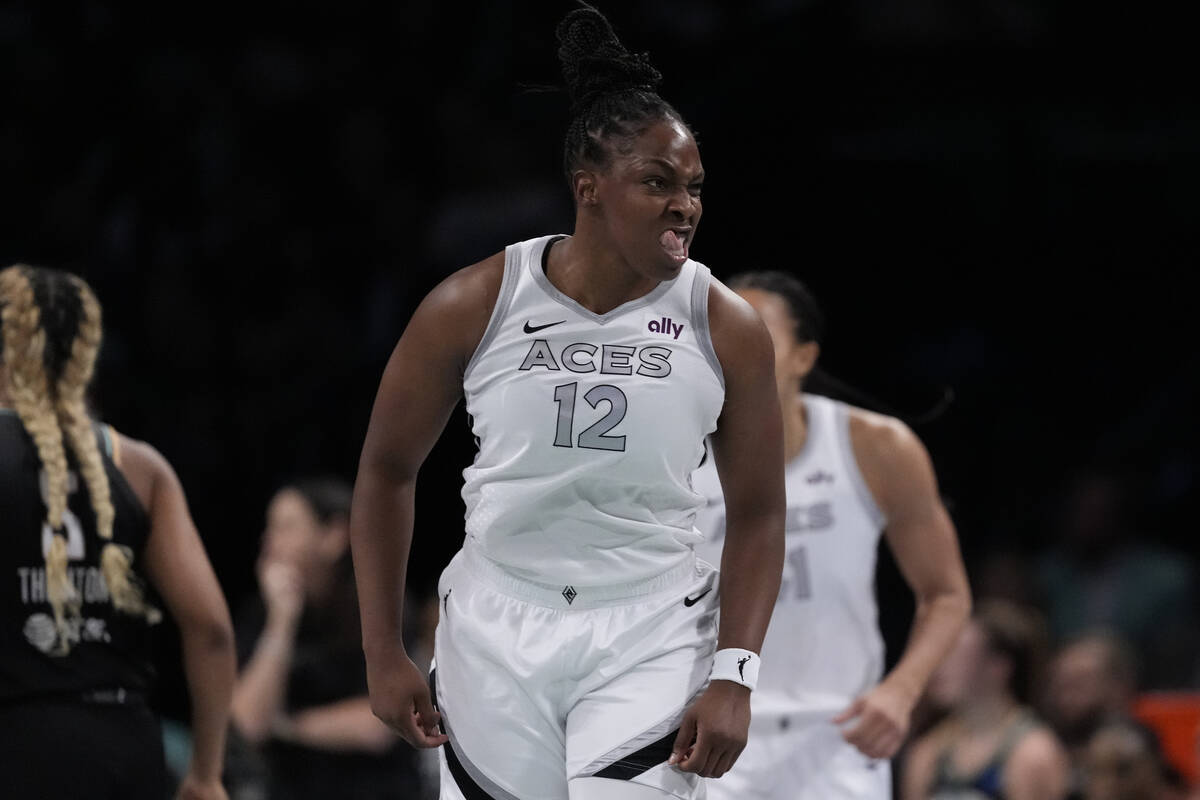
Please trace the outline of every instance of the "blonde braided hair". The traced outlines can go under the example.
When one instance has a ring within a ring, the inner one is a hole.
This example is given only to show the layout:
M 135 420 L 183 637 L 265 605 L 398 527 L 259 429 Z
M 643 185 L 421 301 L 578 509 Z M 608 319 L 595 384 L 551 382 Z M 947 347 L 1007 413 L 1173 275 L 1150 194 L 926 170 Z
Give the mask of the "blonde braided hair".
M 70 649 L 68 619 L 79 617 L 80 598 L 67 573 L 68 555 L 67 539 L 62 534 L 63 516 L 67 506 L 69 471 L 60 426 L 52 404 L 44 362 L 46 335 L 41 325 L 41 315 L 26 266 L 19 265 L 0 271 L 0 301 L 4 302 L 0 316 L 4 344 L 3 361 L 6 367 L 7 393 L 23 425 L 33 440 L 46 477 L 46 523 L 53 535 L 45 556 L 48 595 L 58 633 L 57 653 L 64 654 Z
M 113 524 L 115 515 L 107 473 L 97 445 L 85 401 L 85 391 L 91 380 L 102 337 L 101 308 L 89 286 L 75 275 L 67 277 L 77 293 L 81 304 L 81 315 L 69 357 L 63 365 L 57 383 L 56 412 L 61 426 L 79 463 L 80 473 L 87 485 L 97 522 L 97 534 L 106 541 L 101 554 L 101 567 L 113 605 L 126 613 L 145 616 L 153 623 L 161 618 L 160 612 L 146 604 L 140 587 L 132 571 L 132 554 L 129 548 L 113 542 Z
M 69 651 L 78 626 L 81 600 L 68 574 L 68 543 L 62 529 L 67 505 L 70 475 L 64 443 L 64 432 L 86 481 L 100 536 L 108 541 L 101 554 L 101 567 L 113 606 L 126 613 L 143 615 L 153 623 L 161 618 L 160 612 L 145 603 L 132 566 L 132 552 L 112 542 L 114 513 L 108 477 L 93 432 L 84 397 L 92 376 L 101 338 L 101 308 L 87 284 L 75 276 L 67 276 L 81 303 L 81 316 L 66 360 L 54 382 L 47 373 L 47 335 L 34 290 L 35 269 L 21 264 L 0 271 L 0 336 L 3 340 L 2 360 L 6 370 L 8 395 L 25 429 L 33 440 L 46 477 L 46 524 L 52 535 L 45 555 L 48 599 L 52 608 L 58 642 L 53 652 L 61 656 Z

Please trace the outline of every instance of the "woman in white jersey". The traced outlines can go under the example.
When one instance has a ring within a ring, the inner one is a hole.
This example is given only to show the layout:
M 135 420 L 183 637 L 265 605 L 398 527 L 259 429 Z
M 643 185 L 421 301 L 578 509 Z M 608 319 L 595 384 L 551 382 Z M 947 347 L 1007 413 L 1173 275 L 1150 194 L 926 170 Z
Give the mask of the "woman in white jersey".
M 661 77 L 648 61 L 625 50 L 602 15 L 587 6 L 570 12 L 558 27 L 559 55 L 573 107 L 565 144 L 565 167 L 576 207 L 574 234 L 526 240 L 447 278 L 416 309 L 384 373 L 364 444 L 350 519 L 373 710 L 416 747 L 442 746 L 441 797 L 504 800 L 624 800 L 703 797 L 703 776 L 723 775 L 744 748 L 759 651 L 778 589 L 783 553 L 782 437 L 769 334 L 753 309 L 687 256 L 701 213 L 700 189 L 704 174 L 694 137 L 678 113 L 654 91 Z M 466 540 L 438 582 L 442 608 L 429 685 L 401 645 L 401 609 L 418 469 L 463 395 L 480 451 L 465 474 Z M 689 482 L 711 433 L 717 463 L 728 477 L 729 537 L 739 544 L 725 558 L 719 590 L 714 569 L 695 559 L 695 514 L 703 502 Z
M 970 610 L 969 590 L 952 523 L 941 501 L 927 451 L 910 429 L 898 420 L 803 392 L 804 383 L 817 361 L 822 320 L 812 296 L 799 280 L 783 272 L 752 272 L 733 277 L 728 283 L 759 312 L 774 339 L 786 465 L 786 558 L 783 582 L 765 641 L 765 661 L 752 705 L 754 715 L 749 746 L 733 771 L 709 786 L 709 797 L 789 799 L 887 798 L 892 788 L 889 763 L 907 734 L 910 713 L 932 671 L 953 643 Z M 878 627 L 874 586 L 877 546 L 882 531 L 917 602 L 911 638 L 896 667 L 883 678 L 884 646 Z M 695 488 L 709 498 L 697 524 L 708 540 L 696 551 L 713 562 L 740 545 L 726 536 L 727 475 L 706 463 L 694 475 Z

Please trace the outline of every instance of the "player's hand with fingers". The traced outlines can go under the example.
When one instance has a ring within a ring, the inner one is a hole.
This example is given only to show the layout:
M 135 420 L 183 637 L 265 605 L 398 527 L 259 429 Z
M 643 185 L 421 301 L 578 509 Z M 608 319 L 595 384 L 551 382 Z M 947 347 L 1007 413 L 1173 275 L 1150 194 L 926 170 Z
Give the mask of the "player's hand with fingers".
M 439 731 L 440 713 L 434 709 L 429 686 L 420 670 L 402 650 L 397 650 L 385 657 L 367 658 L 368 689 L 372 713 L 415 748 L 430 748 L 439 746 L 447 741 L 447 736 Z
M 267 611 L 269 624 L 280 625 L 291 629 L 295 627 L 303 611 L 305 599 L 303 581 L 300 571 L 295 565 L 283 560 L 266 557 L 260 560 L 257 566 L 258 580 Z
M 842 731 L 844 740 L 853 745 L 866 756 L 877 759 L 890 759 L 898 751 L 909 731 L 911 713 L 917 699 L 911 692 L 885 681 L 857 699 L 846 709 L 832 719 L 835 724 L 854 723 Z
M 713 680 L 705 691 L 685 713 L 668 762 L 683 771 L 695 773 L 707 778 L 719 778 L 732 767 L 746 745 L 750 720 L 750 690 L 742 685 L 727 680 Z

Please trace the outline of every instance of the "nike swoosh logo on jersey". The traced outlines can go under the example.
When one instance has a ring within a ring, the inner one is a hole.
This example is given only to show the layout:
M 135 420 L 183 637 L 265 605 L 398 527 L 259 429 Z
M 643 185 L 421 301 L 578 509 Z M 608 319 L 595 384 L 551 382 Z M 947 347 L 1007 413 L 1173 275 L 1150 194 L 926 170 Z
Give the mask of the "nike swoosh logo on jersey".
M 564 320 L 559 321 L 536 326 L 532 325 L 527 320 L 523 329 L 526 334 L 530 334 L 558 324 L 562 324 L 566 321 Z
M 683 601 L 685 607 L 691 607 L 710 592 L 711 592 L 711 587 L 694 597 L 685 597 Z

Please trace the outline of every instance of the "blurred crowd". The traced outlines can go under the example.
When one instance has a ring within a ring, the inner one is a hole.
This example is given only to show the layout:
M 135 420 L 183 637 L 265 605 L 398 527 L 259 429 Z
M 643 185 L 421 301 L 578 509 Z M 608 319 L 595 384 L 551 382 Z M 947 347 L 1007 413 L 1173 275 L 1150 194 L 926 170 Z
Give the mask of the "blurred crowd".
M 1177 800 L 1200 797 L 1200 639 L 1196 565 L 1190 554 L 1165 546 L 1138 524 L 1135 483 L 1119 467 L 1100 465 L 1078 470 L 1067 484 L 1050 535 L 1039 546 L 1023 550 L 1009 546 L 982 554 L 970 564 L 976 609 L 972 621 L 933 679 L 919 705 L 909 740 L 897 761 L 902 800 L 920 799 L 935 776 L 962 789 L 962 798 L 992 797 L 1001 785 L 1052 786 L 1061 781 L 1063 796 L 1078 800 Z
M 1008 549 L 983 555 L 970 565 L 975 603 L 973 619 L 936 673 L 913 716 L 911 732 L 896 761 L 897 798 L 924 799 L 933 781 L 962 788 L 955 798 L 979 798 L 1002 785 L 1061 786 L 1060 797 L 1076 800 L 1195 800 L 1200 797 L 1200 644 L 1197 637 L 1197 572 L 1191 557 L 1139 535 L 1130 487 L 1114 468 L 1080 470 L 1062 497 L 1057 529 L 1041 549 L 1024 552 Z M 232 800 L 295 800 L 341 796 L 379 800 L 430 800 L 438 795 L 436 753 L 411 749 L 371 715 L 368 703 L 348 534 L 351 486 L 339 477 L 315 476 L 288 482 L 267 499 L 255 573 L 258 588 L 234 604 L 239 660 L 226 779 Z M 417 587 L 406 606 L 407 649 L 419 667 L 428 668 L 438 611 L 437 595 Z M 165 730 L 168 754 L 187 752 L 172 739 L 186 739 L 186 725 L 170 719 Z
M 1200 594 L 1185 527 L 1196 509 L 1196 354 L 1173 351 L 1177 322 L 1194 316 L 1189 295 L 1171 290 L 1194 234 L 1200 138 L 1190 74 L 1107 57 L 1090 62 L 1078 41 L 1097 31 L 1135 41 L 1187 35 L 1159 9 L 1131 20 L 1125 11 L 1001 0 L 844 3 L 774 0 L 737 4 L 672 0 L 636 13 L 612 4 L 620 27 L 655 33 L 655 58 L 689 64 L 689 79 L 671 87 L 699 131 L 712 177 L 702 247 L 718 275 L 757 252 L 775 256 L 775 236 L 759 245 L 760 201 L 787 195 L 787 211 L 804 229 L 792 256 L 843 321 L 828 358 L 904 404 L 930 384 L 952 381 L 962 400 L 939 426 L 923 428 L 961 530 L 979 616 L 922 701 L 896 771 L 901 791 L 919 767 L 949 770 L 968 787 L 1018 753 L 1018 733 L 1067 760 L 1067 791 L 1086 799 L 1196 797 Z M 558 229 L 570 219 L 553 154 L 560 130 L 561 98 L 513 88 L 553 77 L 553 64 L 522 61 L 524 36 L 544 42 L 558 4 L 486 3 L 474 11 L 426 2 L 289 9 L 246 6 L 234 21 L 217 12 L 136 9 L 92 0 L 58 7 L 25 0 L 0 10 L 6 120 L 0 124 L 0 166 L 6 179 L 2 264 L 23 260 L 76 270 L 90 280 L 106 309 L 97 409 L 118 428 L 155 443 L 175 462 L 236 617 L 240 666 L 227 778 L 233 798 L 436 797 L 436 764 L 397 741 L 369 715 L 346 538 L 349 484 L 379 372 L 417 298 L 442 276 L 524 235 Z M 429 464 L 414 544 L 409 653 L 428 662 L 437 611 L 430 580 L 461 540 L 457 474 L 471 450 L 467 427 L 456 418 Z M 184 758 L 187 730 L 164 666 L 167 754 Z M 889 646 L 907 633 L 888 583 L 881 604 Z M 1069 471 L 1063 460 L 1109 453 L 1105 465 Z M 923 272 L 888 267 L 897 257 L 922 259 Z M 248 541 L 256 514 L 263 518 L 257 560 Z M 784 182 L 767 154 L 803 175 Z M 797 96 L 798 115 L 779 114 L 782 95 Z M 1065 51 L 1077 70 L 1047 69 Z M 1073 480 L 1056 492 L 1047 480 L 1069 472 Z
M 238 677 L 234 689 L 225 781 L 231 800 L 303 800 L 307 798 L 351 797 L 365 800 L 422 799 L 437 797 L 436 758 L 432 751 L 417 753 L 389 730 L 370 710 L 361 641 L 357 599 L 349 546 L 350 485 L 340 478 L 320 475 L 286 483 L 268 500 L 255 572 L 258 589 L 232 606 L 238 656 Z M 406 648 L 418 665 L 429 668 L 437 604 L 415 598 L 407 609 Z M 168 759 L 180 776 L 186 765 L 187 726 L 180 720 L 168 720 L 164 730 Z

